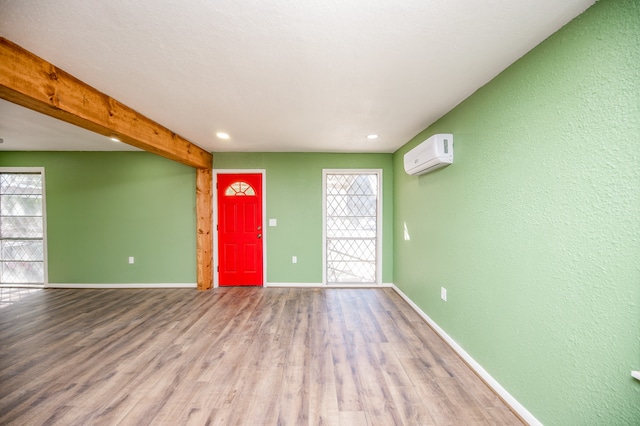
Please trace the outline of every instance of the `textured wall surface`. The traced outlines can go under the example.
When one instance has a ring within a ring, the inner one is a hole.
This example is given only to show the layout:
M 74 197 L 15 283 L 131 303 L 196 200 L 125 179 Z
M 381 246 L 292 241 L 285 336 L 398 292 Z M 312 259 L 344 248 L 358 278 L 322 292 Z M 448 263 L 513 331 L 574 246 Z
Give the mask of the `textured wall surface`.
M 640 369 L 640 3 L 633 0 L 603 0 L 563 28 L 398 151 L 394 156 L 395 283 L 538 419 L 546 425 L 640 424 L 640 383 L 630 377 L 630 371 Z M 402 154 L 433 133 L 454 133 L 455 164 L 419 178 L 408 176 L 402 170 Z M 440 300 L 440 286 L 448 288 L 448 302 Z
M 276 283 L 322 283 L 322 168 L 377 168 L 383 170 L 383 217 L 382 280 L 386 283 L 391 282 L 393 275 L 393 200 L 392 193 L 393 183 L 392 154 L 333 154 L 311 153 L 214 153 L 214 169 L 266 169 L 267 218 L 277 218 L 277 227 L 265 227 L 267 242 L 267 282 Z M 291 264 L 291 258 L 295 255 L 298 259 L 298 264 Z
M 49 283 L 105 283 L 109 284 L 128 283 L 196 283 L 195 169 L 147 153 L 137 152 L 3 152 L 0 156 L 0 167 L 45 167 Z M 128 256 L 134 256 L 136 262 L 132 265 L 128 264 Z

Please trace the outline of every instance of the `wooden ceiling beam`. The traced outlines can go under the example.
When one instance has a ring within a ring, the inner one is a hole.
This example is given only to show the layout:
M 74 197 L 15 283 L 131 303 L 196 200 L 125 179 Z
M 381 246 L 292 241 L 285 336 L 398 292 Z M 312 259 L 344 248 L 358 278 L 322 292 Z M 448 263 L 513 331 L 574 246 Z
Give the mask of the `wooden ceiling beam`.
M 211 154 L 162 126 L 33 54 L 0 36 L 0 98 L 97 133 L 110 137 L 115 136 L 123 142 L 181 163 L 196 168 L 197 287 L 203 291 L 212 287 L 212 208 L 211 191 L 213 158 Z
M 196 168 L 212 169 L 212 155 L 166 128 L 76 78 L 10 41 L 0 36 L 0 98 L 103 135 L 110 137 L 114 136 L 128 144 Z

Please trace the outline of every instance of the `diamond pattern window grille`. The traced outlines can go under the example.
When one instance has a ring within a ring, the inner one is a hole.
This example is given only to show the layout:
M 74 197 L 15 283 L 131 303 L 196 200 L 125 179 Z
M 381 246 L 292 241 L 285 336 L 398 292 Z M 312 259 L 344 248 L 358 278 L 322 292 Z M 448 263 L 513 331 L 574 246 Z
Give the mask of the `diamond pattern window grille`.
M 0 284 L 44 284 L 44 243 L 42 175 L 38 173 L 2 173 L 0 175 Z
M 378 213 L 377 209 L 378 201 L 378 175 L 374 173 L 359 173 L 331 174 L 327 173 L 326 178 L 326 275 L 327 283 L 375 283 L 377 275 L 377 225 Z

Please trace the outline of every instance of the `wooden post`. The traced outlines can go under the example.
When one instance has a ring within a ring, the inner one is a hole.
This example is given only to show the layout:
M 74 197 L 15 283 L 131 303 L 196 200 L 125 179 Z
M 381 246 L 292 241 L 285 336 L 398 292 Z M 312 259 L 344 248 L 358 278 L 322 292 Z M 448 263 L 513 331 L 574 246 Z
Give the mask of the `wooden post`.
M 196 200 L 197 244 L 197 288 L 200 290 L 207 290 L 211 288 L 213 280 L 212 257 L 213 240 L 212 229 L 212 170 L 199 168 L 196 172 Z

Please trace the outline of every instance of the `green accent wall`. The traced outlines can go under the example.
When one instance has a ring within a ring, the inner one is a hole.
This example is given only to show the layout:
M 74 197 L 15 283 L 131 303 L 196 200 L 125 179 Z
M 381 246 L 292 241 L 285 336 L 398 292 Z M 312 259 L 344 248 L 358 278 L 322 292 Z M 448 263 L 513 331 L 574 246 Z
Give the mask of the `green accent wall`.
M 322 283 L 322 169 L 355 168 L 382 169 L 383 193 L 382 279 L 384 283 L 392 283 L 393 271 L 393 169 L 392 154 L 342 154 L 320 153 L 214 153 L 214 169 L 266 169 L 266 218 L 277 218 L 277 227 L 270 227 L 265 223 L 267 243 L 267 283 Z M 292 256 L 298 256 L 296 265 L 291 262 Z
M 629 374 L 640 367 L 640 2 L 632 0 L 601 0 L 397 151 L 394 156 L 394 282 L 544 425 L 640 425 L 640 383 Z M 455 164 L 417 178 L 403 172 L 402 155 L 434 133 L 454 133 Z M 440 300 L 440 286 L 448 289 L 448 302 Z
M 1 152 L 0 167 L 45 167 L 48 270 L 50 283 L 106 284 L 137 283 L 196 283 L 195 169 L 145 152 Z M 134 256 L 135 264 L 128 264 L 128 256 Z

